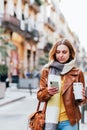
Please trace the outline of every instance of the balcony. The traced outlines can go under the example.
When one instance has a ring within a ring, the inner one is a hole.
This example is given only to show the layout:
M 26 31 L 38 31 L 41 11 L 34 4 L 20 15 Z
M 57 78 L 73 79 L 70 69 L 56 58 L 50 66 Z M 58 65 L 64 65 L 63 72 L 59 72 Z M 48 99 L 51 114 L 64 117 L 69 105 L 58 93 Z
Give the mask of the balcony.
M 39 4 L 37 0 L 33 0 L 35 1 L 33 3 L 32 0 L 30 0 L 30 2 L 29 6 L 32 10 L 36 11 L 34 12 L 36 13 L 40 12 L 40 7 L 39 9 L 40 4 L 40 2 Z
M 6 28 L 7 29 L 9 29 L 18 33 L 28 39 L 32 38 L 31 37 L 31 34 L 25 30 L 23 30 L 25 31 L 21 30 L 20 25 L 20 20 L 19 20 L 16 18 L 12 16 L 5 14 L 4 15 L 2 19 L 2 26 Z
M 52 20 L 48 17 L 45 22 L 45 25 L 50 29 L 52 29 L 50 30 L 54 32 L 56 29 L 56 27 Z
M 7 25 L 8 27 L 9 28 L 13 30 L 14 29 L 16 28 L 14 27 L 18 28 L 20 24 L 20 21 L 14 17 L 6 14 L 4 14 L 2 20 L 2 25 L 5 26 Z

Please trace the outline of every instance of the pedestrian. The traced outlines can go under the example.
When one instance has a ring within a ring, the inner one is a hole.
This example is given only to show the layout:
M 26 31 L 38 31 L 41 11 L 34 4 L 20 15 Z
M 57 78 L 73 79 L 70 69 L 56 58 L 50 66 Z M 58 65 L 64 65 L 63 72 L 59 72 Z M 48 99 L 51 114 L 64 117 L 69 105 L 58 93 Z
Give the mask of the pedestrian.
M 40 88 L 37 93 L 37 96 L 38 100 L 43 101 L 41 102 L 47 101 L 46 115 L 45 124 L 45 130 L 78 130 L 78 125 L 79 121 L 81 118 L 81 113 L 79 107 L 79 105 L 84 105 L 86 101 L 85 92 L 85 84 L 83 72 L 78 68 L 76 66 L 76 52 L 74 48 L 69 40 L 62 38 L 64 39 L 62 39 L 54 44 L 51 49 L 49 53 L 49 62 L 42 68 L 40 80 Z M 81 82 L 83 85 L 82 93 L 83 99 L 81 100 L 75 100 L 75 97 L 73 91 L 73 83 L 75 82 Z

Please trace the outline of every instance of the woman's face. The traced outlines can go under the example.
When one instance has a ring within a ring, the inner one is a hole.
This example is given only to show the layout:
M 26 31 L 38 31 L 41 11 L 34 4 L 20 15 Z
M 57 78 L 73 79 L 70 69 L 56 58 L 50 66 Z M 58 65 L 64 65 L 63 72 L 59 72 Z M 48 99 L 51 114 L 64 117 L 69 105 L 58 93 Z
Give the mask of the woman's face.
M 65 45 L 59 45 L 58 47 L 57 45 L 56 56 L 56 60 L 63 64 L 64 62 L 65 64 L 68 60 L 70 56 L 69 48 Z

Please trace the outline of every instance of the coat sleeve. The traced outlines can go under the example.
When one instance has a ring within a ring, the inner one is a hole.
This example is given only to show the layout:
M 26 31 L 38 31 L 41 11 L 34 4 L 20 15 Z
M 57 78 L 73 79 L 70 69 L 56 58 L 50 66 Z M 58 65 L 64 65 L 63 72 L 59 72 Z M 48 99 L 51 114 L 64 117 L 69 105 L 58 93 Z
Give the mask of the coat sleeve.
M 83 83 L 83 87 L 85 87 L 85 80 L 83 72 L 80 70 L 79 73 L 79 82 L 82 82 Z
M 47 86 L 48 78 L 48 69 L 44 68 L 44 70 L 43 68 L 41 72 L 40 83 L 40 88 L 38 92 L 37 91 L 37 96 L 38 100 L 43 101 L 48 101 L 49 100 L 51 96 L 48 92 L 47 90 L 48 84 Z

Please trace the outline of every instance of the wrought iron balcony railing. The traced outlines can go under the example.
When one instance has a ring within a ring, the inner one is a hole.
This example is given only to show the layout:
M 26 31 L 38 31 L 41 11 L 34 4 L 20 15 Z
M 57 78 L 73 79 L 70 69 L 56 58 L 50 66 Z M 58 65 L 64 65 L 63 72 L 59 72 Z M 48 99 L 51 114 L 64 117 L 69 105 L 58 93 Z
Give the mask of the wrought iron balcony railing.
M 56 30 L 56 26 L 55 25 L 51 19 L 51 18 L 48 17 L 45 22 L 46 25 L 54 32 Z

